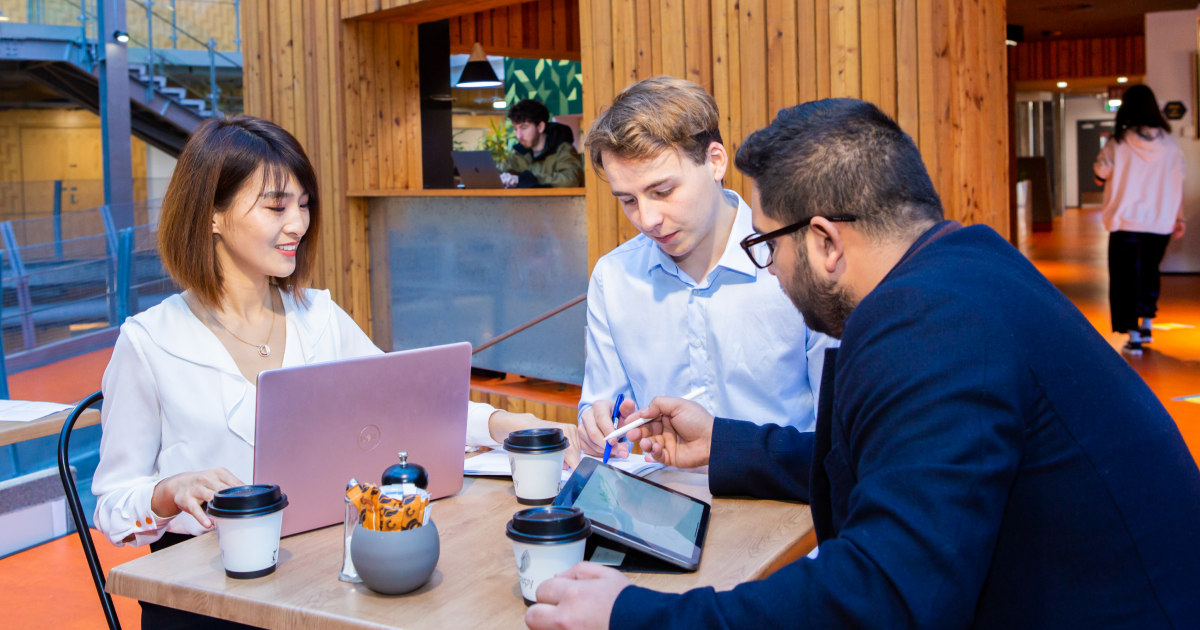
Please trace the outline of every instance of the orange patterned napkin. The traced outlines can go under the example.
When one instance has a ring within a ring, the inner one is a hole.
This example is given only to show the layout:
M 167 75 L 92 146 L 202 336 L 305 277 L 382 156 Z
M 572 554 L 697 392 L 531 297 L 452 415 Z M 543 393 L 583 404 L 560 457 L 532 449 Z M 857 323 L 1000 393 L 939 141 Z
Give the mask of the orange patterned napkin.
M 422 526 L 426 507 L 429 503 L 428 494 L 424 492 L 396 497 L 383 494 L 379 487 L 368 483 L 360 483 L 347 489 L 347 496 L 359 511 L 361 523 L 365 529 L 376 531 L 397 531 L 413 529 Z

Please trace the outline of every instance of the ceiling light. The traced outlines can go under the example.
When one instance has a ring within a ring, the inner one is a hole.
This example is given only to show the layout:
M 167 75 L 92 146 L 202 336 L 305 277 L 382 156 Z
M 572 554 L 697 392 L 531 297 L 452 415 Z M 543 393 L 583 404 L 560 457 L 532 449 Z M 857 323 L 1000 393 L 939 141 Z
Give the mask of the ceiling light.
M 1069 85 L 1064 81 L 1060 81 L 1056 84 L 1058 88 L 1065 88 Z
M 480 88 L 503 87 L 503 82 L 497 76 L 495 71 L 488 61 L 480 44 L 475 42 L 471 54 L 455 87 L 460 88 Z
M 5 16 L 1 15 L 0 16 L 0 22 L 5 22 L 9 21 L 9 18 Z
M 1126 77 L 1118 77 L 1117 80 L 1118 83 L 1123 84 L 1128 82 L 1128 78 Z
M 115 40 L 121 43 L 127 43 L 129 40 L 129 35 L 125 32 L 118 30 L 113 32 L 113 36 Z
M 1006 43 L 1007 46 L 1017 46 L 1018 44 L 1019 43 L 1015 41 L 1010 39 L 1007 39 L 1005 43 Z
M 505 109 L 507 105 L 505 101 L 501 100 L 497 100 L 492 103 L 492 107 L 495 109 Z

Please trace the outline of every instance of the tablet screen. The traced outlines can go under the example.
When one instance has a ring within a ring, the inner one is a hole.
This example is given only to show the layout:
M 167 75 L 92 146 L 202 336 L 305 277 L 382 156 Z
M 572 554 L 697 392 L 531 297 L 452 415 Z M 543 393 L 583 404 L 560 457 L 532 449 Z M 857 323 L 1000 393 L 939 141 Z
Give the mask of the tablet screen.
M 682 558 L 694 558 L 705 505 L 688 497 L 668 491 L 602 465 L 597 465 L 574 502 L 592 521 L 633 536 Z

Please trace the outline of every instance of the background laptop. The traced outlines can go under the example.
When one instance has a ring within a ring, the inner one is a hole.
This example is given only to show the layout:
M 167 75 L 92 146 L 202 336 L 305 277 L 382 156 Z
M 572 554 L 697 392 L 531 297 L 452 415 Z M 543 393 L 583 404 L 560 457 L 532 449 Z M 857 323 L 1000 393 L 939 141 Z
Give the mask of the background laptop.
M 465 187 L 469 189 L 497 189 L 504 188 L 499 172 L 489 151 L 453 151 L 452 157 Z
M 426 467 L 430 480 L 428 491 L 435 500 L 461 491 L 471 362 L 471 344 L 461 343 L 333 362 L 263 371 L 258 378 L 253 484 L 278 484 L 290 500 L 284 514 L 281 534 L 285 536 L 343 522 L 345 487 L 350 478 L 379 485 L 384 469 L 399 462 L 397 452 L 408 451 L 410 462 Z

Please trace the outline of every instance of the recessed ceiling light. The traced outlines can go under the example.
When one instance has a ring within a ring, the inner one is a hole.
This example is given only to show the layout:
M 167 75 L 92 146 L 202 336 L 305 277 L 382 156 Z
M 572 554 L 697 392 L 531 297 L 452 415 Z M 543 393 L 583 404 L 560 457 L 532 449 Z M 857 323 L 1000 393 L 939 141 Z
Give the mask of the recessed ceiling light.
M 1118 77 L 1117 80 L 1118 83 L 1123 84 L 1128 82 L 1128 78 L 1126 77 Z
M 1065 88 L 1069 85 L 1064 81 L 1060 81 L 1056 84 L 1058 88 Z
M 492 107 L 495 109 L 506 109 L 506 102 L 502 100 L 492 102 Z

